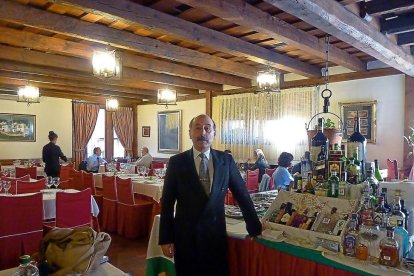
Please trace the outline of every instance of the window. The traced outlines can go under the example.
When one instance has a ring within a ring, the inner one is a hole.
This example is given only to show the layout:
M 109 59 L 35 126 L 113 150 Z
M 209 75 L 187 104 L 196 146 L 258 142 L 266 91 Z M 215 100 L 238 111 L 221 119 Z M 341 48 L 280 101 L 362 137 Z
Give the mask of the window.
M 87 156 L 89 156 L 93 155 L 93 149 L 96 147 L 100 147 L 102 151 L 102 155 L 100 156 L 105 156 L 105 111 L 104 109 L 100 109 L 99 111 L 97 120 L 95 128 L 93 133 L 87 145 Z
M 124 154 L 125 150 L 120 141 L 114 129 L 113 134 L 114 138 L 113 142 L 114 150 L 114 157 L 124 157 Z

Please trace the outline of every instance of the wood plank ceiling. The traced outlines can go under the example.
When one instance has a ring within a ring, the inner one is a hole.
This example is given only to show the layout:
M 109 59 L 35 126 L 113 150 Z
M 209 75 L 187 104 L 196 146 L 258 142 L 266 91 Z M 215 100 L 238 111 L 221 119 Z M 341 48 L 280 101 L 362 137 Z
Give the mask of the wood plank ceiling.
M 291 72 L 310 78 L 318 78 L 325 61 L 325 37 L 327 33 L 331 35 L 330 66 L 339 65 L 356 72 L 366 73 L 368 62 L 378 60 L 410 76 L 414 76 L 414 59 L 412 55 L 414 42 L 414 5 L 412 0 L 373 0 L 369 1 L 353 0 L 230 0 L 116 0 L 1 0 L 0 5 L 0 93 L 16 94 L 16 88 L 29 82 L 41 87 L 41 94 L 47 96 L 100 101 L 110 96 L 118 97 L 122 103 L 137 104 L 155 101 L 157 89 L 167 87 L 176 89 L 181 100 L 203 97 L 204 91 L 223 92 L 223 85 L 246 88 L 251 86 L 258 70 L 271 66 L 284 73 Z M 91 56 L 94 49 L 117 49 L 122 53 L 123 73 L 121 80 L 102 80 L 92 76 Z

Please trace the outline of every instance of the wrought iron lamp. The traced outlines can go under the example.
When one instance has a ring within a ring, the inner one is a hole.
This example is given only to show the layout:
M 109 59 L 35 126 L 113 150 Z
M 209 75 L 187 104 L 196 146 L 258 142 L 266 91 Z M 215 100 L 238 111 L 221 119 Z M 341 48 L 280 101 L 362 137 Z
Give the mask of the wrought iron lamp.
M 165 106 L 167 109 L 169 105 L 176 105 L 177 95 L 176 90 L 172 90 L 168 88 L 164 88 L 166 89 L 160 89 L 158 90 L 157 99 L 157 104 L 160 105 L 165 105 Z
M 269 69 L 257 72 L 257 92 L 264 92 L 268 93 L 275 92 L 280 92 L 280 72 L 279 72 L 272 68 L 269 68 Z
M 106 105 L 105 110 L 109 112 L 114 112 L 118 110 L 119 104 L 117 99 L 111 98 L 110 99 L 106 99 Z
M 29 85 L 27 85 L 18 88 L 18 98 L 17 102 L 23 102 L 27 103 L 28 107 L 31 103 L 37 103 L 41 102 L 39 100 L 40 96 L 39 89 L 40 88 Z
M 93 74 L 99 78 L 106 78 L 119 79 L 121 78 L 122 68 L 120 55 L 117 51 L 113 50 L 114 51 L 94 51 L 92 60 L 93 70 Z

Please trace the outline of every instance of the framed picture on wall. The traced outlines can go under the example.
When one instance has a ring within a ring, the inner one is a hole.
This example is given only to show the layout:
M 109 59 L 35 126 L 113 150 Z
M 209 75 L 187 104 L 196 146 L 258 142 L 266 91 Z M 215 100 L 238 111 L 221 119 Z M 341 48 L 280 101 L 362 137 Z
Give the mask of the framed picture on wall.
M 353 122 L 351 129 L 350 123 L 356 116 L 360 116 L 360 131 L 362 135 L 364 135 L 368 143 L 376 143 L 376 107 L 377 101 L 369 101 L 367 102 L 357 102 L 339 103 L 340 111 L 342 120 L 347 123 L 347 130 L 345 134 L 344 132 L 343 138 L 345 142 L 348 137 L 353 133 Z
M 179 153 L 181 150 L 181 109 L 176 111 L 164 111 L 158 112 L 158 152 L 163 153 Z
M 0 141 L 7 142 L 36 142 L 36 115 L 20 114 L 4 113 L 0 113 Z
M 150 126 L 142 126 L 142 137 L 150 137 Z

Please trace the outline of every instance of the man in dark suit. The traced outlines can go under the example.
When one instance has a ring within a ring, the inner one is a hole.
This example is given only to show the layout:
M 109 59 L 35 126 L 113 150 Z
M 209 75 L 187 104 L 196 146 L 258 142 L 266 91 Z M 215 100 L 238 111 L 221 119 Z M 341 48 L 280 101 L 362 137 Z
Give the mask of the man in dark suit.
M 174 257 L 177 276 L 192 275 L 216 276 L 229 274 L 227 255 L 227 240 L 224 210 L 224 199 L 229 187 L 242 211 L 246 224 L 247 230 L 250 236 L 257 236 L 261 234 L 261 225 L 258 219 L 244 182 L 231 156 L 222 152 L 210 148 L 215 135 L 215 124 L 209 116 L 202 114 L 192 119 L 189 126 L 189 133 L 193 143 L 192 149 L 171 157 L 168 166 L 165 179 L 161 204 L 161 213 L 159 242 L 166 257 Z

